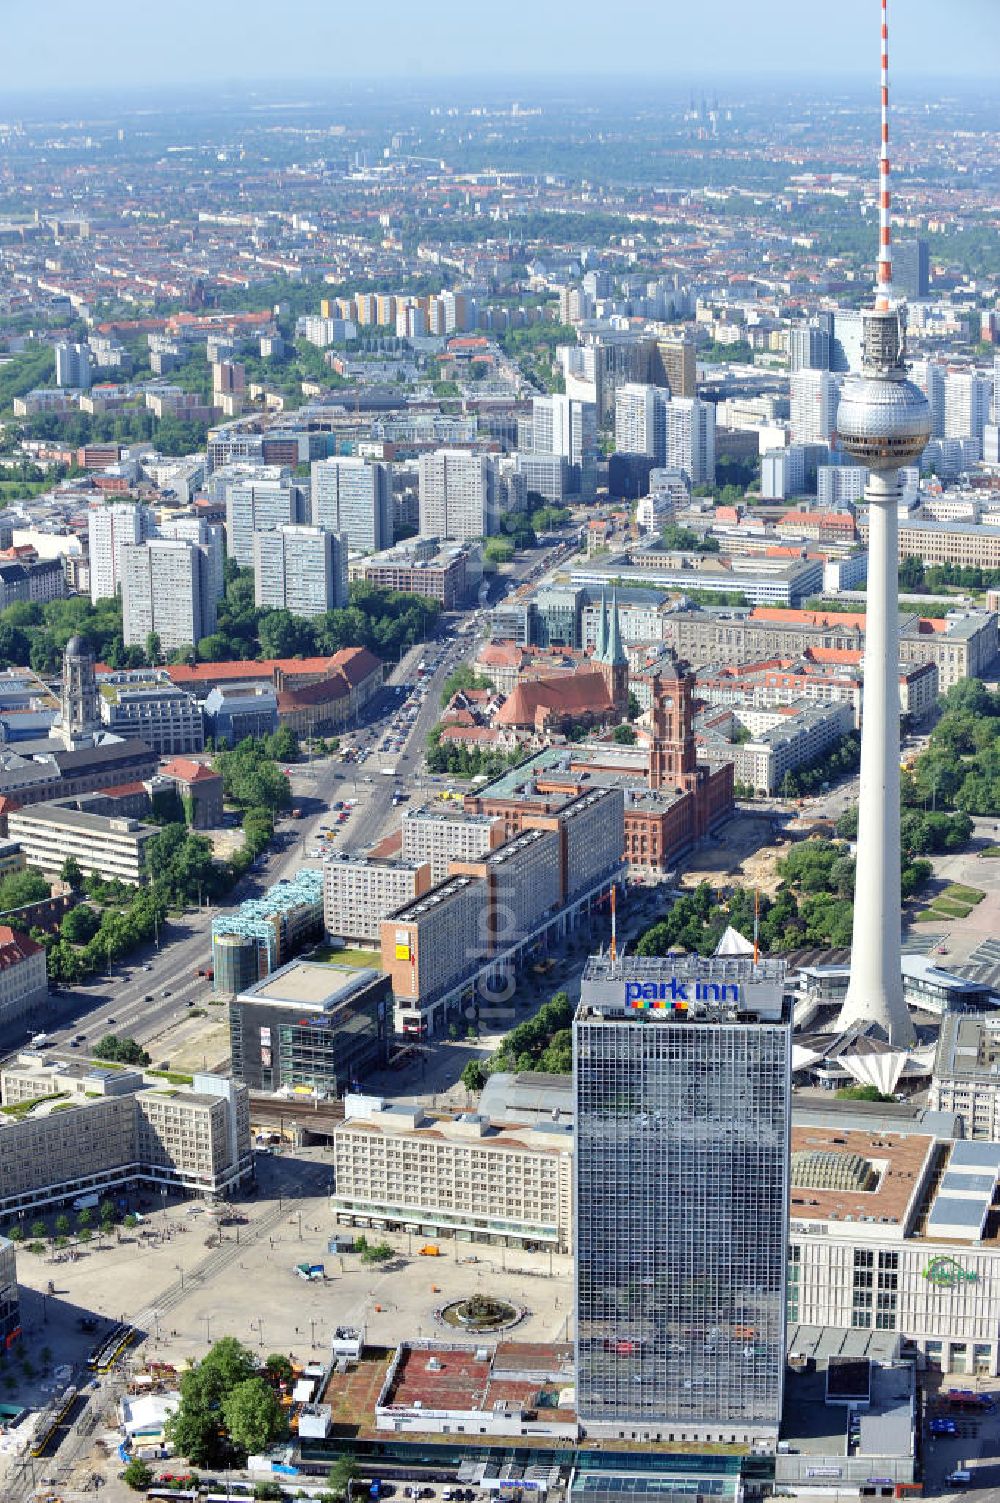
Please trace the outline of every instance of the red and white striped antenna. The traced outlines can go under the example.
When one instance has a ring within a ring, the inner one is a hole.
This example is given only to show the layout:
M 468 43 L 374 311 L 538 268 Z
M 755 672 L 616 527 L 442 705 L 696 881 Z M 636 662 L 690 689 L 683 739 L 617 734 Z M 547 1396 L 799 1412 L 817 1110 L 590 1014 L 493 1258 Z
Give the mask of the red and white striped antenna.
M 879 257 L 878 261 L 876 307 L 877 311 L 888 311 L 894 303 L 891 246 L 891 205 L 889 141 L 888 21 L 887 0 L 881 0 L 881 140 L 879 170 Z

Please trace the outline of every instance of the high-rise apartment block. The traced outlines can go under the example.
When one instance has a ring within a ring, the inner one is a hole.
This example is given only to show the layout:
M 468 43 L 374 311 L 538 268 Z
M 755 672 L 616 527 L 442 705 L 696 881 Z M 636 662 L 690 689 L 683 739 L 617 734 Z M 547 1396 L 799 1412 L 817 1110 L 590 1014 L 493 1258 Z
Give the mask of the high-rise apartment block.
M 661 959 L 592 957 L 585 970 L 573 1032 L 577 1146 L 575 1167 L 577 1406 L 586 1433 L 628 1441 L 775 1441 L 781 1414 L 785 1360 L 786 1270 L 788 1240 L 791 1034 L 780 960 L 753 961 L 752 953 L 705 959 L 684 956 Z
M 223 484 L 226 507 L 226 536 L 228 556 L 242 567 L 252 567 L 254 563 L 254 533 L 308 522 L 309 501 L 308 488 L 296 483 L 286 474 L 269 467 L 270 473 L 236 473 Z
M 526 951 L 545 933 L 565 935 L 589 914 L 620 869 L 624 838 L 624 797 L 621 788 L 602 787 L 579 794 L 554 813 L 528 813 L 521 822 L 521 833 L 474 859 L 450 862 L 450 876 L 381 923 L 382 968 L 391 976 L 396 1003 L 398 1032 L 436 1033 L 480 1001 L 511 996 L 514 974 Z
M 59 388 L 90 389 L 92 377 L 90 352 L 87 345 L 76 343 L 58 343 L 55 348 L 56 372 L 56 381 Z
M 793 442 L 803 444 L 832 444 L 836 429 L 836 419 L 839 396 L 839 381 L 829 370 L 803 368 L 793 372 L 790 381 L 791 405 L 790 433 Z
M 596 482 L 597 444 L 597 406 L 592 402 L 579 400 L 564 393 L 532 398 L 532 448 L 535 453 L 562 456 L 568 463 L 570 491 L 585 500 L 593 498 Z
M 354 457 L 337 457 L 314 461 L 312 465 L 311 517 L 313 524 L 345 535 L 351 551 L 378 552 L 391 546 L 393 541 L 392 486 L 391 466 Z
M 670 397 L 665 389 L 650 384 L 626 383 L 617 389 L 615 401 L 615 448 L 619 453 L 640 454 L 654 460 L 657 465 L 664 465 L 666 454 L 667 409 Z
M 860 501 L 863 497 L 868 473 L 866 467 L 850 465 L 818 465 L 817 470 L 817 503 L 820 509 L 838 510 Z
M 434 536 L 461 541 L 486 536 L 496 531 L 498 506 L 498 477 L 496 463 L 487 456 L 459 450 L 440 449 L 419 457 L 419 530 L 422 536 Z
M 404 860 L 412 863 L 429 862 L 432 882 L 437 883 L 447 878 L 452 862 L 475 860 L 502 844 L 504 837 L 503 820 L 491 815 L 448 815 L 424 806 L 409 809 L 404 813 L 401 829 L 401 853 Z
M 297 616 L 312 617 L 347 605 L 347 539 L 320 526 L 290 525 L 254 533 L 255 605 L 286 610 Z
M 944 381 L 944 437 L 957 439 L 972 438 L 982 442 L 985 427 L 989 421 L 993 392 L 993 377 L 973 371 L 948 371 Z
M 914 363 L 912 368 L 914 381 L 926 396 L 930 410 L 932 438 L 945 438 L 945 380 L 947 372 L 946 367 L 942 362 L 929 358 Z
M 715 407 L 697 398 L 672 398 L 666 409 L 666 448 L 665 463 L 668 468 L 682 472 L 690 485 L 715 484 Z
M 126 645 L 145 645 L 149 634 L 156 634 L 164 654 L 196 644 L 200 639 L 213 633 L 216 626 L 216 602 L 213 566 L 209 549 L 181 539 L 155 539 L 142 545 L 123 548 L 121 554 L 123 614 L 123 637 Z
M 121 581 L 121 551 L 124 547 L 142 544 L 155 534 L 155 517 L 151 507 L 131 502 L 93 503 L 88 512 L 88 543 L 90 563 L 90 587 L 92 604 L 103 598 L 112 598 L 117 594 Z
M 893 271 L 895 288 L 901 296 L 915 300 L 923 299 L 928 296 L 930 285 L 930 260 L 928 243 L 920 238 L 908 241 L 897 241 L 893 250 Z
M 324 925 L 329 936 L 361 944 L 379 944 L 382 920 L 428 890 L 432 884 L 430 864 L 426 861 L 385 860 L 361 854 L 351 855 L 345 852 L 332 854 L 323 863 Z
M 657 339 L 651 374 L 657 385 L 666 385 L 671 397 L 692 398 L 696 396 L 696 354 L 694 342 L 690 337 Z
M 220 600 L 224 593 L 225 531 L 221 522 L 211 522 L 194 514 L 182 514 L 164 518 L 157 527 L 157 537 L 185 540 L 198 545 L 206 550 L 209 562 L 209 575 L 215 598 Z
M 831 366 L 831 330 L 822 324 L 816 322 L 792 327 L 789 332 L 789 364 L 792 374 L 801 370 L 829 370 Z

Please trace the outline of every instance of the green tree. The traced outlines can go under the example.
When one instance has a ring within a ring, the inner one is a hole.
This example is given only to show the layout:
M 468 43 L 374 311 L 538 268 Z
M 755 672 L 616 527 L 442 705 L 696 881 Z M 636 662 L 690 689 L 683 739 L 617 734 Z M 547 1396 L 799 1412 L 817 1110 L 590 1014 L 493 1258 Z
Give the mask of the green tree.
M 203 1363 L 181 1375 L 179 1386 L 180 1402 L 177 1411 L 166 1421 L 165 1432 L 179 1454 L 195 1465 L 208 1465 L 215 1459 L 219 1449 L 219 1422 L 218 1401 L 202 1372 Z
M 350 1496 L 351 1483 L 359 1476 L 359 1469 L 353 1457 L 346 1455 L 340 1455 L 329 1469 L 327 1475 L 327 1487 L 339 1498 L 346 1498 Z
M 257 1454 L 285 1432 L 284 1412 L 274 1391 L 264 1378 L 253 1376 L 235 1385 L 222 1401 L 222 1412 L 231 1442 L 246 1454 Z
M 137 1491 L 147 1491 L 152 1484 L 154 1473 L 147 1463 L 137 1456 L 128 1462 L 121 1474 L 122 1479 L 130 1489 Z
M 64 860 L 60 869 L 60 879 L 69 884 L 75 892 L 83 886 L 83 874 L 78 862 L 73 855 L 68 855 Z
M 12 873 L 0 882 L 0 913 L 5 913 L 28 904 L 41 901 L 49 897 L 50 889 L 49 882 L 37 872 L 30 870 Z
M 442 687 L 441 698 L 442 707 L 446 706 L 456 693 L 467 690 L 487 689 L 491 687 L 490 680 L 476 673 L 468 663 L 461 663 L 446 678 Z
M 55 1218 L 54 1229 L 57 1235 L 64 1238 L 69 1236 L 71 1229 L 70 1217 L 66 1213 L 61 1213 Z
M 123 1064 L 147 1066 L 151 1063 L 151 1056 L 131 1037 L 121 1037 L 110 1033 L 105 1035 L 91 1051 L 94 1058 Z
M 395 1255 L 392 1245 L 384 1241 L 379 1243 L 365 1245 L 361 1251 L 361 1261 L 366 1264 L 377 1264 L 389 1261 Z
M 65 914 L 60 924 L 60 935 L 71 944 L 86 944 L 98 931 L 101 924 L 101 917 L 89 904 L 82 903 Z
M 293 1368 L 290 1359 L 282 1353 L 274 1353 L 268 1356 L 265 1363 L 265 1370 L 268 1377 L 274 1383 L 282 1382 L 287 1383 L 291 1382 L 293 1375 Z
M 485 1086 L 488 1078 L 488 1073 L 483 1062 L 479 1059 L 473 1058 L 468 1061 L 461 1072 L 461 1082 L 469 1092 L 481 1092 Z
M 147 634 L 145 642 L 145 651 L 147 660 L 150 666 L 155 666 L 161 662 L 162 658 L 161 640 L 158 633 L 152 631 Z
M 630 725 L 622 723 L 614 727 L 612 731 L 612 738 L 617 744 L 628 745 L 634 745 L 637 740 L 637 734 L 634 728 Z

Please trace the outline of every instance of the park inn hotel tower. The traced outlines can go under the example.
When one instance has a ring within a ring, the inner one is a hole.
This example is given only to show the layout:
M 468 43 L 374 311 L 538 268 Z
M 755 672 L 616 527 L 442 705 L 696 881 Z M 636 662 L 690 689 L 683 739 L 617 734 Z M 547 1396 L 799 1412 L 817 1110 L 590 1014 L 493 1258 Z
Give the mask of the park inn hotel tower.
M 784 993 L 783 961 L 754 959 L 752 949 L 730 930 L 716 957 L 590 957 L 574 1024 L 577 1407 L 586 1434 L 623 1441 L 776 1443 L 782 1407 L 790 1160 L 790 1009 Z

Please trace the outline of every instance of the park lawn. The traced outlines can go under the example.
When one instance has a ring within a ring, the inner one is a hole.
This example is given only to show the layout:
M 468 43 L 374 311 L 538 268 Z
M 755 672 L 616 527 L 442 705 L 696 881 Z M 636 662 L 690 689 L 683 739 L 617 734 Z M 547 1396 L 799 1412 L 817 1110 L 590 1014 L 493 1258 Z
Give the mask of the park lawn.
M 985 891 L 957 883 L 953 883 L 944 889 L 942 897 L 973 906 L 982 901 L 985 896 Z
M 350 967 L 382 969 L 381 951 L 355 948 L 337 949 L 325 946 L 319 948 L 308 957 L 312 961 L 323 963 L 342 964 Z
M 967 918 L 973 910 L 972 906 L 942 897 L 935 898 L 931 905 L 932 910 L 942 916 L 949 918 Z

